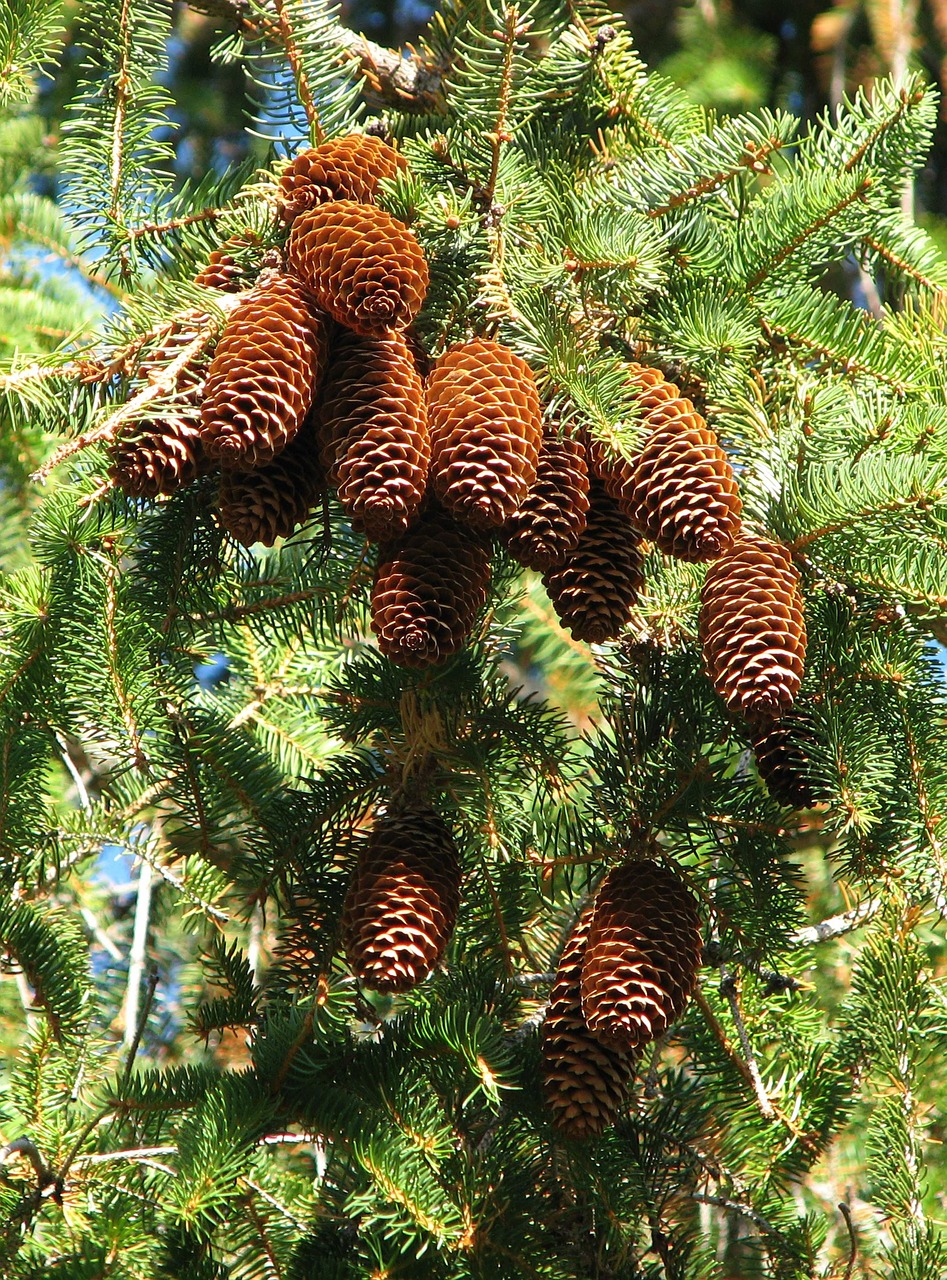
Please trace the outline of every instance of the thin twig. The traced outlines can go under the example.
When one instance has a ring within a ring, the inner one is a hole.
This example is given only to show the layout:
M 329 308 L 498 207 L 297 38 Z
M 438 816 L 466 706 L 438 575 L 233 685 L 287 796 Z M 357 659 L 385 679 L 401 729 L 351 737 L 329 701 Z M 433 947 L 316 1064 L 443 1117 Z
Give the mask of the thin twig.
M 882 903 L 881 899 L 866 899 L 848 911 L 825 919 L 814 925 L 801 928 L 789 936 L 789 945 L 794 948 L 804 947 L 831 940 L 852 931 L 868 921 L 881 909 Z
M 305 111 L 310 130 L 310 140 L 313 147 L 325 142 L 326 134 L 321 124 L 297 43 L 290 16 L 287 11 L 285 0 L 274 0 L 279 25 L 281 40 L 294 77 L 298 94 Z
M 153 871 L 150 862 L 142 860 L 140 864 L 132 943 L 130 953 L 125 998 L 123 1007 L 124 1027 L 123 1045 L 129 1050 L 138 1038 L 138 1011 L 141 983 L 144 972 L 152 895 Z M 157 979 L 156 972 L 151 975 L 152 995 Z
M 737 996 L 735 979 L 721 965 L 721 990 L 729 1004 L 740 1042 L 749 1077 L 753 1087 L 761 1113 L 769 1119 L 775 1118 L 775 1111 L 768 1095 L 742 1015 Z
M 853 1273 L 858 1251 L 858 1241 L 850 1208 L 846 1202 L 840 1202 L 837 1207 L 844 1219 L 848 1232 L 850 1244 L 849 1256 L 843 1280 L 850 1280 Z
M 777 1231 L 768 1220 L 751 1207 L 725 1197 L 704 1193 L 691 1193 L 691 1198 L 697 1202 L 722 1208 L 739 1214 L 768 1234 L 777 1235 Z

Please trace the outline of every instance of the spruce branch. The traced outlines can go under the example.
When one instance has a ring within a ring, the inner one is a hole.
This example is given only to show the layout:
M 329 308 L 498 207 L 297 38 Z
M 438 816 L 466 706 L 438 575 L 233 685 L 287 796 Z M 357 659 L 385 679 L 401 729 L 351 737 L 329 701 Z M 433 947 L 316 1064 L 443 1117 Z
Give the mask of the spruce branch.
M 279 27 L 281 42 L 286 53 L 293 75 L 300 100 L 303 105 L 309 127 L 311 145 L 316 146 L 325 141 L 325 132 L 322 126 L 300 53 L 287 0 L 273 0 Z
M 848 209 L 858 203 L 863 203 L 872 184 L 872 178 L 866 174 L 856 185 L 813 219 L 791 239 L 780 247 L 746 282 L 747 291 L 751 294 L 821 231 L 830 226 Z

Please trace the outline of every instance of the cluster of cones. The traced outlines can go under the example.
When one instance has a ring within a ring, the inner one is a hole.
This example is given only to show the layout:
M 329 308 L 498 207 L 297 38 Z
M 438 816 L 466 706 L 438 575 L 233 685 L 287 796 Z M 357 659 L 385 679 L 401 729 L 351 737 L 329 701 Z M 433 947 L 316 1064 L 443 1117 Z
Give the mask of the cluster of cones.
M 786 549 L 743 528 L 737 484 L 726 454 L 695 405 L 656 369 L 629 363 L 627 375 L 637 394 L 645 443 L 632 460 L 610 452 L 602 443 L 545 422 L 532 372 L 519 355 L 484 337 L 457 343 L 431 365 L 410 331 L 428 286 L 428 266 L 413 232 L 374 203 L 380 183 L 405 169 L 403 157 L 377 137 L 352 135 L 301 153 L 281 175 L 278 208 L 289 234 L 278 265 L 266 268 L 233 307 L 208 367 L 189 360 L 176 373 L 172 409 L 154 421 L 139 421 L 113 445 L 112 477 L 128 494 L 151 497 L 172 491 L 203 471 L 219 467 L 218 517 L 239 542 L 271 544 L 304 522 L 330 483 L 355 529 L 381 545 L 371 602 L 372 626 L 382 652 L 397 663 L 418 668 L 439 663 L 464 646 L 486 600 L 494 545 L 540 574 L 558 617 L 576 639 L 597 643 L 620 635 L 641 588 L 645 542 L 686 561 L 712 562 L 702 594 L 700 631 L 707 670 L 728 707 L 764 736 L 791 707 L 801 682 L 806 641 L 799 578 Z M 244 289 L 252 244 L 238 238 L 215 252 L 197 281 L 227 293 Z M 158 377 L 189 338 L 176 329 L 138 372 L 143 381 Z M 779 753 L 764 741 L 760 757 L 771 761 Z
M 663 1035 L 680 1015 L 695 981 L 701 954 L 700 920 L 691 893 L 677 875 L 655 860 L 656 849 L 648 848 L 646 857 L 629 859 L 608 872 L 591 904 L 583 911 L 564 948 L 553 985 L 542 1037 L 543 1089 L 555 1127 L 572 1139 L 599 1134 L 618 1114 L 645 1046 Z M 407 992 L 427 977 L 443 956 L 454 929 L 460 903 L 461 861 L 449 827 L 425 804 L 401 802 L 377 816 L 361 851 L 343 908 L 341 930 L 347 958 L 362 985 L 387 994 Z

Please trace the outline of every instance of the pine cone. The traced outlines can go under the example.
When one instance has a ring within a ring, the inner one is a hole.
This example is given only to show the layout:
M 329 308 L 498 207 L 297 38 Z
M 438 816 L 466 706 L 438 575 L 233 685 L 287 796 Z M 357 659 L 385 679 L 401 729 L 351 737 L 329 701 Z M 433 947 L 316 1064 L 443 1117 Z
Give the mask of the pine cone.
M 781 715 L 792 706 L 803 679 L 806 644 L 806 633 L 799 576 L 786 549 L 772 541 L 745 532 L 728 553 L 710 567 L 702 592 L 699 629 L 706 667 L 716 689 L 730 710 L 757 724 Z
M 396 537 L 412 523 L 424 495 L 430 450 L 423 385 L 402 336 L 394 332 L 383 337 L 365 338 L 343 333 L 335 347 L 320 410 L 320 436 L 327 475 L 338 488 L 339 500 L 352 519 L 353 527 L 377 541 Z
M 661 1036 L 680 1015 L 695 982 L 701 956 L 700 920 L 691 894 L 677 876 L 653 861 L 629 861 L 609 871 L 596 894 L 581 980 L 582 1009 L 590 1033 L 607 1046 L 631 1052 L 641 1051 L 647 1043 Z
M 522 503 L 535 477 L 542 436 L 541 410 L 533 376 L 527 364 L 506 347 L 489 340 L 478 339 L 453 345 L 437 362 L 428 380 L 429 419 L 431 434 L 431 486 L 446 509 L 473 527 L 484 529 L 501 526 Z
M 792 712 L 777 721 L 765 724 L 753 734 L 752 743 L 758 771 L 772 797 L 779 803 L 794 810 L 812 808 L 817 799 L 809 774 L 810 764 L 806 746 L 813 739 L 798 716 Z
M 224 467 L 247 470 L 266 464 L 290 442 L 306 416 L 328 360 L 328 330 L 326 318 L 316 311 L 306 290 L 289 276 L 275 276 L 253 290 L 232 311 L 210 367 L 204 392 L 201 437 L 208 455 Z
M 331 201 L 345 200 L 360 203 L 373 203 L 380 182 L 407 168 L 405 159 L 383 140 L 372 136 L 351 135 L 328 141 L 313 149 L 306 150 L 297 155 L 284 170 L 280 178 L 279 201 L 280 217 L 289 224 L 301 213 Z
M 591 921 L 591 910 L 586 910 L 567 941 L 559 963 L 542 1032 L 543 1086 L 546 1104 L 552 1112 L 554 1125 L 569 1138 L 584 1139 L 600 1133 L 615 1120 L 624 1101 L 636 1066 L 637 1055 L 604 1045 L 591 1035 L 582 1014 L 580 986 Z
M 461 870 L 458 853 L 449 828 L 432 810 L 420 807 L 399 809 L 376 819 L 346 899 L 342 923 L 347 956 L 360 981 L 373 990 L 399 993 L 411 989 L 426 977 L 442 957 L 453 931 L 459 906 Z
M 505 545 L 515 560 L 532 570 L 545 571 L 560 563 L 576 548 L 587 523 L 589 480 L 584 448 L 581 442 L 566 436 L 559 436 L 554 429 L 546 428 L 538 459 L 536 477 L 523 502 L 508 520 L 503 530 Z
M 174 385 L 174 401 L 160 409 L 155 416 L 132 424 L 111 446 L 110 476 L 127 495 L 141 499 L 170 494 L 210 468 L 200 440 L 199 408 L 207 361 L 206 355 L 200 355 L 178 372 Z M 167 367 L 196 336 L 191 327 L 175 321 L 158 349 L 139 365 L 137 376 L 145 385 L 163 374 Z M 197 322 L 207 321 L 204 315 Z
M 314 293 L 318 303 L 338 322 L 364 337 L 381 336 L 391 328 L 401 329 L 411 323 L 421 307 L 428 285 L 429 271 L 422 249 L 409 229 L 381 209 L 344 200 L 322 206 L 297 218 L 286 246 L 288 264 Z
M 378 636 L 380 651 L 399 665 L 419 668 L 438 664 L 463 647 L 487 598 L 487 586 L 490 575 L 489 545 L 436 509 L 429 509 L 399 542 L 382 547 L 371 598 L 372 629 Z
M 247 236 L 238 235 L 228 239 L 218 248 L 211 252 L 208 262 L 194 278 L 194 283 L 229 293 L 238 293 L 250 284 L 247 273 L 230 250 L 246 249 L 256 242 Z
M 712 561 L 729 549 L 739 532 L 741 504 L 737 486 L 727 455 L 690 400 L 680 396 L 676 385 L 665 380 L 659 370 L 631 364 L 631 379 L 641 391 L 642 425 L 648 433 L 641 451 L 632 462 L 622 458 L 609 458 L 600 442 L 593 447 L 593 468 L 630 521 L 664 553 L 689 561 Z
M 638 535 L 600 484 L 596 482 L 590 490 L 587 523 L 575 549 L 562 564 L 546 572 L 542 581 L 559 619 L 577 640 L 598 643 L 618 637 L 629 618 L 631 609 L 643 584 L 642 559 Z
M 297 527 L 305 522 L 324 491 L 324 479 L 318 459 L 318 447 L 314 431 L 305 424 L 286 448 L 269 462 L 253 471 L 223 473 L 217 501 L 217 513 L 220 524 L 236 541 L 248 547 L 258 543 L 271 547 L 277 539 L 289 537 Z

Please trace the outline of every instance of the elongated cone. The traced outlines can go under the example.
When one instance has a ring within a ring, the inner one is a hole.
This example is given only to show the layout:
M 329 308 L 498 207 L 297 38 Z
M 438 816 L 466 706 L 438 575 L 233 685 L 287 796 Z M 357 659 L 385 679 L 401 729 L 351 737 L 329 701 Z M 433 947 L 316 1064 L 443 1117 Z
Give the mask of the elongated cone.
M 586 910 L 567 941 L 559 963 L 542 1032 L 543 1088 L 546 1104 L 552 1113 L 553 1123 L 568 1138 L 585 1139 L 600 1133 L 615 1120 L 624 1101 L 637 1064 L 637 1055 L 600 1043 L 590 1032 L 583 1017 L 581 1005 L 581 977 L 591 922 L 591 910 Z
M 488 529 L 500 527 L 519 508 L 534 480 L 542 438 L 541 408 L 532 373 L 525 361 L 500 344 L 490 340 L 476 339 L 453 345 L 436 363 L 427 384 L 431 441 L 431 486 L 446 510 L 474 528 Z
M 201 438 L 208 455 L 226 469 L 247 470 L 264 465 L 284 449 L 304 421 L 326 366 L 328 354 L 328 325 L 303 286 L 289 276 L 278 275 L 257 287 L 236 305 L 229 318 L 208 372 L 203 404 Z
M 503 529 L 503 536 L 507 549 L 518 562 L 531 569 L 545 571 L 562 562 L 577 546 L 587 523 L 589 480 L 584 447 L 580 441 L 559 434 L 552 428 L 546 428 L 539 454 L 536 477 L 521 505 L 509 518 Z
M 811 809 L 817 799 L 810 775 L 810 764 L 807 747 L 812 740 L 811 734 L 794 710 L 777 721 L 764 724 L 753 733 L 752 743 L 758 771 L 772 797 L 779 803 L 793 809 Z
M 220 524 L 239 543 L 249 546 L 259 543 L 270 547 L 279 538 L 288 538 L 299 525 L 304 524 L 324 492 L 325 484 L 314 430 L 305 424 L 282 452 L 259 468 L 246 472 L 231 471 L 222 474 L 217 504 L 217 513 Z
M 427 510 L 399 541 L 382 547 L 371 598 L 371 627 L 378 637 L 380 651 L 399 665 L 418 668 L 438 664 L 463 647 L 486 600 L 490 571 L 490 544 L 457 524 L 437 508 Z
M 380 336 L 390 329 L 402 329 L 411 323 L 422 305 L 430 277 L 424 254 L 414 235 L 404 224 L 377 207 L 342 200 L 319 207 L 296 218 L 286 248 L 287 262 L 315 296 L 319 305 L 341 324 L 364 337 Z
M 257 241 L 248 235 L 238 235 L 230 238 L 211 253 L 207 263 L 194 278 L 195 283 L 230 293 L 240 292 L 248 286 L 249 280 L 246 272 L 234 255 L 237 251 L 251 247 Z
M 689 561 L 713 561 L 730 548 L 740 529 L 741 500 L 730 463 L 713 432 L 688 398 L 681 396 L 676 385 L 663 379 L 658 370 L 630 365 L 632 380 L 641 390 L 642 426 L 648 433 L 635 461 L 615 460 L 599 464 L 607 489 L 633 524 L 667 554 Z
M 559 619 L 577 640 L 598 643 L 618 637 L 626 624 L 643 583 L 642 558 L 639 536 L 600 484 L 592 485 L 586 527 L 575 548 L 562 563 L 544 573 L 542 581 Z
M 726 555 L 710 567 L 702 592 L 699 628 L 706 667 L 715 687 L 731 711 L 743 716 L 753 725 L 781 716 L 793 705 L 804 675 L 806 635 L 799 575 L 786 549 L 777 543 L 745 532 Z
M 630 1052 L 641 1052 L 646 1044 L 662 1035 L 681 1013 L 696 980 L 701 954 L 700 920 L 691 893 L 675 874 L 653 861 L 629 861 L 609 871 L 596 894 L 581 980 L 582 1008 L 588 1029 L 602 1044 Z
M 660 370 L 632 362 L 627 366 L 629 383 L 638 393 L 641 412 L 640 422 L 644 438 L 671 420 L 672 414 L 668 407 L 677 398 L 677 388 L 666 380 Z M 621 506 L 628 508 L 635 483 L 635 462 L 608 449 L 603 442 L 589 436 L 586 440 L 587 454 L 591 473 L 602 482 L 610 497 Z
M 402 336 L 394 332 L 376 339 L 344 333 L 335 344 L 319 414 L 323 459 L 330 481 L 338 487 L 338 498 L 352 519 L 353 527 L 377 541 L 394 538 L 406 530 L 415 518 L 424 495 L 430 450 L 424 387 Z
M 383 140 L 369 135 L 351 135 L 338 139 L 333 139 L 298 154 L 283 171 L 280 181 L 278 202 L 281 218 L 289 224 L 301 213 L 331 201 L 346 200 L 361 203 L 373 203 L 380 182 L 407 168 L 405 159 Z
M 110 477 L 129 496 L 147 498 L 170 494 L 210 468 L 200 440 L 199 408 L 207 363 L 206 355 L 199 353 L 179 370 L 169 390 L 170 398 L 153 416 L 130 425 L 111 447 Z M 194 327 L 175 321 L 157 350 L 138 366 L 137 377 L 145 386 L 165 375 L 167 369 L 196 338 Z M 197 323 L 208 318 L 197 317 Z
M 449 828 L 431 809 L 407 806 L 377 818 L 361 857 L 344 905 L 342 926 L 346 952 L 353 968 L 363 985 L 382 992 L 405 992 L 425 978 L 442 957 L 453 931 L 459 906 L 461 870 L 458 853 Z

